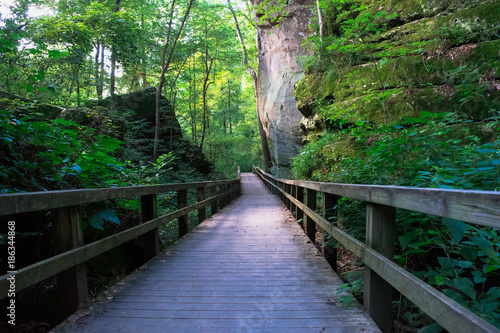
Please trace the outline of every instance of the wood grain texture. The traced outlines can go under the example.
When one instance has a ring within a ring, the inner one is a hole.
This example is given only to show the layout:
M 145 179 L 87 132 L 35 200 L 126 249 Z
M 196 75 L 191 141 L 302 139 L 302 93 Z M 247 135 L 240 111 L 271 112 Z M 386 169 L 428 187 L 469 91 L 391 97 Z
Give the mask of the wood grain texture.
M 268 193 L 261 182 L 250 174 L 242 174 L 242 196 L 182 238 L 178 243 L 147 263 L 146 267 L 126 278 L 116 292 L 105 297 L 103 302 L 96 304 L 89 314 L 73 323 L 66 323 L 56 328 L 54 332 L 127 332 L 131 331 L 152 332 L 381 332 L 369 316 L 357 306 L 344 309 L 336 294 L 336 286 L 342 283 L 293 218 L 275 196 Z
M 48 191 L 13 194 L 0 194 L 0 216 L 7 215 L 72 206 L 120 198 L 132 198 L 147 195 L 188 189 L 203 186 L 208 187 L 239 182 L 239 180 L 224 180 L 222 181 L 210 181 L 190 183 L 141 186 L 131 186 L 115 188 L 70 190 L 58 191 Z
M 367 203 L 366 232 L 366 245 L 376 251 L 390 260 L 394 257 L 394 242 L 396 211 L 395 207 L 386 206 L 373 203 Z M 392 303 L 392 299 L 393 290 L 392 286 L 376 273 L 368 267 L 364 273 L 364 306 L 382 331 L 387 333 L 391 332 Z
M 200 208 L 209 205 L 223 197 L 226 194 L 220 194 L 211 198 L 179 210 L 143 223 L 139 225 L 89 244 L 60 254 L 18 270 L 16 276 L 16 291 L 20 291 L 54 275 L 84 262 L 94 257 L 155 229 L 159 226 L 163 224 L 178 218 Z M 6 295 L 9 288 L 8 274 L 0 276 L 0 295 Z
M 397 186 L 364 185 L 348 184 L 326 183 L 317 182 L 286 180 L 282 179 L 283 183 L 296 185 L 317 191 L 384 205 L 441 216 L 491 227 L 500 228 L 500 192 L 425 188 L 417 188 Z M 257 168 L 257 172 L 273 182 L 276 181 L 268 174 Z
M 477 332 L 499 333 L 498 329 L 486 321 L 424 282 L 396 264 L 386 257 L 345 232 L 335 227 L 325 219 L 294 198 L 289 196 L 290 200 L 294 201 L 298 209 L 303 210 L 305 214 L 312 218 L 317 224 L 356 255 L 361 258 L 367 266 L 405 296 L 433 319 L 450 332 L 464 333 Z M 264 174 L 261 178 L 269 184 L 272 184 L 270 175 Z

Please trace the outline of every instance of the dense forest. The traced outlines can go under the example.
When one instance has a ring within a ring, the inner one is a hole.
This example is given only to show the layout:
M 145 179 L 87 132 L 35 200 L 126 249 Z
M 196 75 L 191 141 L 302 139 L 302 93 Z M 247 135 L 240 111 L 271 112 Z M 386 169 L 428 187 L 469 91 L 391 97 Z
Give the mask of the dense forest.
M 500 191 L 500 6 L 497 1 L 433 0 L 425 2 L 414 0 L 377 1 L 355 0 L 251 1 L 172 0 L 17 0 L 0 6 L 0 193 L 7 193 L 158 184 L 234 178 L 238 167 L 249 173 L 255 164 L 282 177 L 327 182 Z M 396 262 L 461 304 L 500 328 L 500 230 L 398 209 L 397 218 Z M 138 200 L 116 200 L 85 208 L 85 237 L 96 239 L 133 225 L 140 215 Z M 19 229 L 19 242 L 32 245 L 34 254 L 19 259 L 26 265 L 50 256 L 51 215 L 24 216 L 27 226 Z M 92 262 L 91 292 L 96 294 L 136 267 L 118 252 Z M 394 330 L 401 332 L 439 332 L 443 328 L 433 323 L 403 296 L 394 298 Z M 338 204 L 335 224 L 364 241 L 366 216 L 363 203 L 344 198 Z M 347 283 L 343 286 L 359 298 L 362 291 L 362 263 L 339 245 L 339 272 Z M 26 292 L 26 314 L 42 289 L 50 294 L 49 282 Z M 62 319 L 44 313 L 22 318 L 27 322 L 47 318 L 51 326 Z M 158 207 L 165 212 L 174 208 L 174 197 L 166 193 Z M 168 224 L 161 232 L 163 247 L 176 239 Z M 110 274 L 102 268 L 115 262 Z M 0 245 L 6 244 L 2 233 Z

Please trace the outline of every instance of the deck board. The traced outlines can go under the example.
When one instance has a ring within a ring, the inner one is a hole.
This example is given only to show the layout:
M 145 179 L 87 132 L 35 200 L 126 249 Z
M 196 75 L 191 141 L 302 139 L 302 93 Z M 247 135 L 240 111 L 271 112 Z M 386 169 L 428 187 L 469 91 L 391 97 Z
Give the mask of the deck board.
M 135 272 L 111 289 L 108 298 L 77 314 L 84 316 L 77 320 L 69 320 L 55 328 L 54 332 L 290 332 L 380 332 L 373 321 L 358 305 L 346 308 L 341 305 L 336 294 L 336 286 L 342 283 L 276 196 L 271 195 L 255 175 L 242 173 L 243 195 L 220 212 L 201 224 L 177 243 L 147 263 L 142 269 Z

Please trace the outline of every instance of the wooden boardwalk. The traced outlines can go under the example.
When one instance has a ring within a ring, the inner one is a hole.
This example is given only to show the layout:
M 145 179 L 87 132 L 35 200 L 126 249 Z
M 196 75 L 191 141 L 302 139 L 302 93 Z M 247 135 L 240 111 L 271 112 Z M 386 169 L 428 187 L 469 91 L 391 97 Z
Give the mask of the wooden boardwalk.
M 178 243 L 153 259 L 142 269 L 129 276 L 111 290 L 113 294 L 86 310 L 82 311 L 54 329 L 54 332 L 325 332 L 380 332 L 368 314 L 356 307 L 344 308 L 336 295 L 336 288 L 341 282 L 277 197 L 271 195 L 254 174 L 242 174 L 242 196 L 181 239 Z

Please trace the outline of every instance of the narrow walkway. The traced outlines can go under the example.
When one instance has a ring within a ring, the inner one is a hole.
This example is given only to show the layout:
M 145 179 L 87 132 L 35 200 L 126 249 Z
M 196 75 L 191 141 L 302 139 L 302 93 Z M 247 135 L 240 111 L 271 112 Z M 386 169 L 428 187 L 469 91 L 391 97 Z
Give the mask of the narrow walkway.
M 336 286 L 342 283 L 306 236 L 290 214 L 276 197 L 270 194 L 258 178 L 252 174 L 242 174 L 243 195 L 220 212 L 204 222 L 169 249 L 149 262 L 145 270 L 140 270 L 125 279 L 109 299 L 97 304 L 82 317 L 72 324 L 62 324 L 54 331 L 63 332 L 268 332 L 380 332 L 367 314 L 355 307 L 344 308 L 336 296 Z

